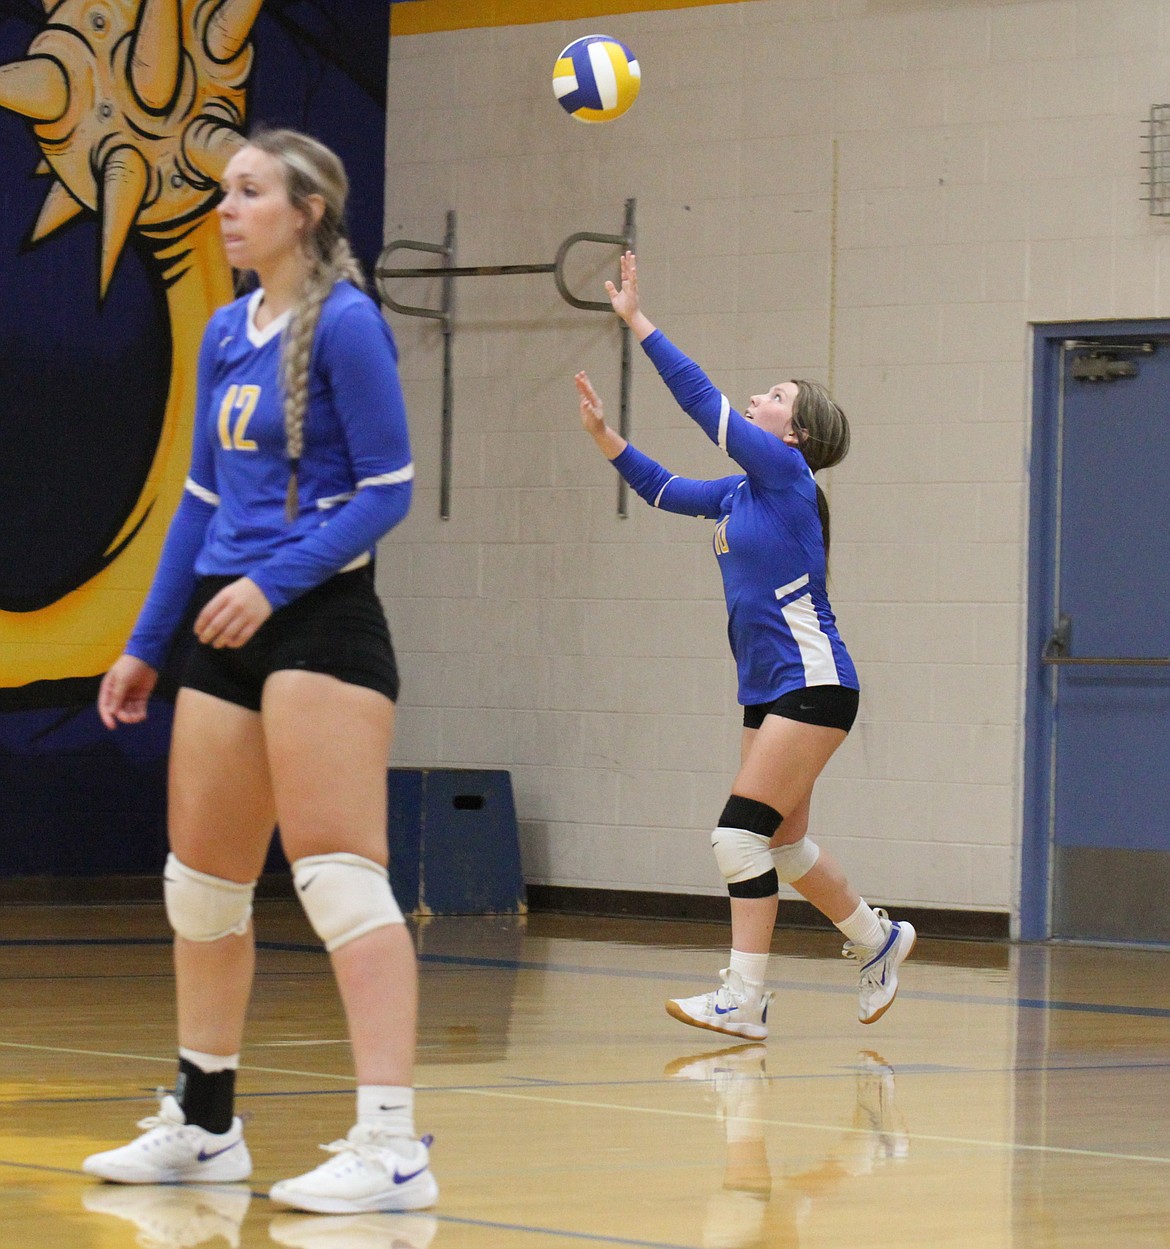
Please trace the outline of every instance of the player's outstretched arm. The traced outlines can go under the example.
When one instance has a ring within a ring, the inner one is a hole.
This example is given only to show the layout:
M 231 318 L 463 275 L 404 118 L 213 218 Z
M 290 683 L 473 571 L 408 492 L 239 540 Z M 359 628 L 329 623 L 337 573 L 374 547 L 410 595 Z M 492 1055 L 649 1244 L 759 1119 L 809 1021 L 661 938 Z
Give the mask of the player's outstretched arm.
M 626 440 L 605 422 L 602 402 L 583 370 L 575 375 L 574 381 L 580 397 L 580 414 L 583 427 L 591 436 L 598 448 L 607 459 L 614 460 L 623 452 L 628 444 Z
M 655 327 L 641 310 L 638 284 L 636 255 L 628 250 L 620 257 L 620 289 L 610 280 L 605 281 L 605 288 L 615 312 L 628 326 L 640 342 L 655 332 Z
M 721 499 L 742 479 L 738 477 L 707 481 L 680 478 L 639 450 L 606 424 L 601 401 L 584 371 L 576 373 L 574 380 L 579 394 L 582 425 L 602 452 L 636 493 L 653 507 L 679 514 L 706 518 L 719 516 Z

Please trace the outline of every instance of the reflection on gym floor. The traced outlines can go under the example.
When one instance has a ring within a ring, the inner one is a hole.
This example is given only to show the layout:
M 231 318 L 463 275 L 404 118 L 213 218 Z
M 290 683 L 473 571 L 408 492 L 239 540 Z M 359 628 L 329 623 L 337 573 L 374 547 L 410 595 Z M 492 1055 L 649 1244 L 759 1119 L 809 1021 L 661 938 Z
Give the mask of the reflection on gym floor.
M 242 1249 L 278 1245 L 309 1249 L 545 1249 L 575 1243 L 669 1249 L 778 1249 L 924 1245 L 962 1249 L 1168 1248 L 1170 1244 L 1170 952 L 920 940 L 890 1014 L 868 1029 L 855 1021 L 855 972 L 831 932 L 779 931 L 769 981 L 776 994 L 766 1043 L 731 1044 L 667 1017 L 663 1000 L 715 982 L 728 939 L 724 926 L 544 916 L 428 920 L 416 928 L 422 975 L 417 1125 L 432 1134 L 441 1201 L 430 1213 L 315 1216 L 277 1210 L 266 1197 L 272 1181 L 312 1163 L 318 1146 L 344 1133 L 352 1113 L 353 1083 L 340 1007 L 325 961 L 292 903 L 257 904 L 260 967 L 238 1090 L 256 1170 L 249 1184 L 134 1188 L 96 1183 L 79 1171 L 84 1155 L 124 1140 L 173 1076 L 173 997 L 167 928 L 160 907 L 7 907 L 0 915 L 4 992 L 0 997 L 0 1168 L 4 1243 L 48 1249 Z
M 910 1138 L 897 1107 L 894 1069 L 874 1050 L 859 1051 L 856 1084 L 840 1137 L 817 1162 L 789 1174 L 773 1171 L 769 1164 L 763 1092 L 767 1081 L 765 1044 L 751 1043 L 671 1061 L 664 1074 L 701 1082 L 708 1087 L 725 1142 L 726 1154 L 721 1186 L 709 1197 L 701 1242 L 705 1249 L 750 1249 L 754 1246 L 796 1249 L 801 1243 L 801 1230 L 814 1216 L 815 1201 L 832 1194 L 849 1181 L 871 1174 L 876 1167 L 907 1158 Z

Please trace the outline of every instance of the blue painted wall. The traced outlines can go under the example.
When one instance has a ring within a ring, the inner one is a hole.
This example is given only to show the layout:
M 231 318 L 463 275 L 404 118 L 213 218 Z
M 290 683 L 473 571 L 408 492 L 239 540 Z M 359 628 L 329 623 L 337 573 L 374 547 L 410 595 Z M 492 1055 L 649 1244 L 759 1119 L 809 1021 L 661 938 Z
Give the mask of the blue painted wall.
M 131 236 L 104 301 L 98 301 L 99 224 L 87 211 L 32 248 L 27 241 L 46 195 L 46 180 L 36 174 L 42 156 L 28 120 L 0 110 L 0 374 L 0 613 L 50 609 L 59 598 L 87 581 L 126 517 L 154 454 L 170 379 L 171 337 L 160 279 Z M 174 685 L 168 671 L 146 725 L 106 732 L 92 709 L 99 679 L 88 674 L 0 688 L 0 876 L 71 876 L 154 873 L 165 855 L 165 772 Z M 350 226 L 356 252 L 371 270 L 382 245 L 386 78 L 389 55 L 388 5 L 382 0 L 266 0 L 251 34 L 256 54 L 248 86 L 248 122 L 306 129 L 334 148 L 345 161 L 352 183 Z M 9 0 L 0 4 L 0 65 L 22 59 L 47 20 L 41 2 Z M 129 585 L 126 593 L 144 594 L 146 585 Z

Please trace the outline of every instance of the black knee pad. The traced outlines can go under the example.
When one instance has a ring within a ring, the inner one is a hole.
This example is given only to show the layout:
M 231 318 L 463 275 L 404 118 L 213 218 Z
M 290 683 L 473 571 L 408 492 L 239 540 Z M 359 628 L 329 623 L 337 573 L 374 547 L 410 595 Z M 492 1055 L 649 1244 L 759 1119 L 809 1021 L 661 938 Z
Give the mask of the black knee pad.
M 782 822 L 781 815 L 765 803 L 733 794 L 727 802 L 711 840 L 716 859 L 727 884 L 729 895 L 734 898 L 759 898 L 775 896 L 778 892 L 778 877 L 768 847 L 769 841 Z
M 778 875 L 774 868 L 762 875 L 742 882 L 728 882 L 727 887 L 729 896 L 733 898 L 760 898 L 777 896 L 779 891 Z
M 719 819 L 719 827 L 743 829 L 770 840 L 783 821 L 782 815 L 769 805 L 756 800 L 732 794 L 727 801 Z

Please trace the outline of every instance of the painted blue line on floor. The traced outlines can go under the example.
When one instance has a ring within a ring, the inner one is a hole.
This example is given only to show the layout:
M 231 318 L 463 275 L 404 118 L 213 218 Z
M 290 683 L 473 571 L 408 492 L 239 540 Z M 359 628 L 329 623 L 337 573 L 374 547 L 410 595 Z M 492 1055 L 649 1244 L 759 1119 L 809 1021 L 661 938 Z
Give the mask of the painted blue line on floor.
M 508 1223 L 435 1214 L 439 1223 L 568 1239 L 599 1244 L 628 1246 L 634 1249 L 699 1249 L 694 1245 L 681 1244 L 676 1242 L 661 1242 L 538 1226 Z
M 39 1173 L 73 1176 L 85 1174 L 75 1168 L 57 1167 L 53 1166 L 8 1160 L 0 1158 L 0 1167 L 19 1170 L 33 1171 Z
M 905 1000 L 931 1001 L 975 1005 L 1012 1006 L 1028 1009 L 1065 1010 L 1141 1017 L 1170 1018 L 1170 1008 L 1068 1002 L 1056 1000 L 953 994 L 916 990 L 900 990 Z M 528 970 L 583 975 L 604 975 L 613 977 L 677 982 L 679 973 L 625 969 L 610 969 L 592 966 L 448 955 L 424 954 L 419 955 L 420 962 L 441 965 L 485 967 L 495 969 Z M 855 985 L 836 986 L 769 978 L 767 987 L 786 991 L 857 995 Z
M 534 1235 L 605 1245 L 627 1246 L 631 1249 L 698 1249 L 697 1245 L 648 1240 L 573 1230 L 445 1215 L 428 1210 L 417 1212 L 434 1218 L 438 1223 L 511 1232 L 519 1234 Z M 27 1171 L 38 1173 L 86 1178 L 85 1173 L 75 1168 L 59 1167 L 8 1160 L 0 1158 L 0 1168 Z M 251 1196 L 261 1200 L 270 1200 L 267 1193 L 250 1189 Z M 280 1207 L 285 1214 L 296 1216 L 299 1212 Z M 104 1215 L 103 1211 L 87 1211 L 82 1207 L 81 1213 Z M 176 1185 L 171 1187 L 190 1190 L 190 1185 Z
M 143 946 L 172 945 L 172 937 L 144 938 L 128 938 L 10 938 L 0 940 L 0 946 L 7 947 L 75 947 L 115 945 L 120 946 Z
M 892 1066 L 892 1073 L 898 1078 L 935 1075 L 1000 1078 L 1025 1074 L 1082 1075 L 1087 1072 L 1162 1072 L 1170 1069 L 1170 1061 L 1158 1062 L 1078 1063 L 1015 1065 L 1004 1067 L 980 1067 L 933 1064 L 909 1064 Z M 465 1083 L 453 1085 L 418 1083 L 415 1090 L 431 1094 L 482 1092 L 515 1092 L 523 1090 L 639 1089 L 669 1085 L 681 1088 L 688 1087 L 675 1076 L 649 1076 L 643 1079 L 575 1081 L 513 1075 L 500 1082 Z M 152 1103 L 157 1101 L 156 1089 L 143 1087 L 139 1092 L 117 1095 L 19 1097 L 5 1102 L 9 1106 L 49 1106 Z M 342 1097 L 353 1099 L 353 1087 L 346 1086 L 321 1089 L 288 1089 L 236 1092 L 237 1101 L 269 1100 L 293 1098 Z M 761 1083 L 770 1084 L 854 1080 L 862 1068 L 847 1066 L 825 1072 L 803 1071 L 761 1074 Z
M 1074 1012 L 1125 1017 L 1170 1019 L 1170 1008 L 1023 998 L 948 993 L 902 989 L 903 1000 L 1064 1012 Z M 526 960 L 463 955 L 422 954 L 418 954 L 420 964 L 439 967 L 548 972 L 627 979 L 678 982 L 680 973 Z M 170 946 L 171 938 L 19 938 L 0 940 L 0 947 L 105 946 Z M 789 992 L 810 992 L 837 995 L 856 995 L 854 985 L 837 986 L 798 981 L 769 979 L 767 987 Z M 265 951 L 324 954 L 319 945 L 257 941 L 257 949 Z

